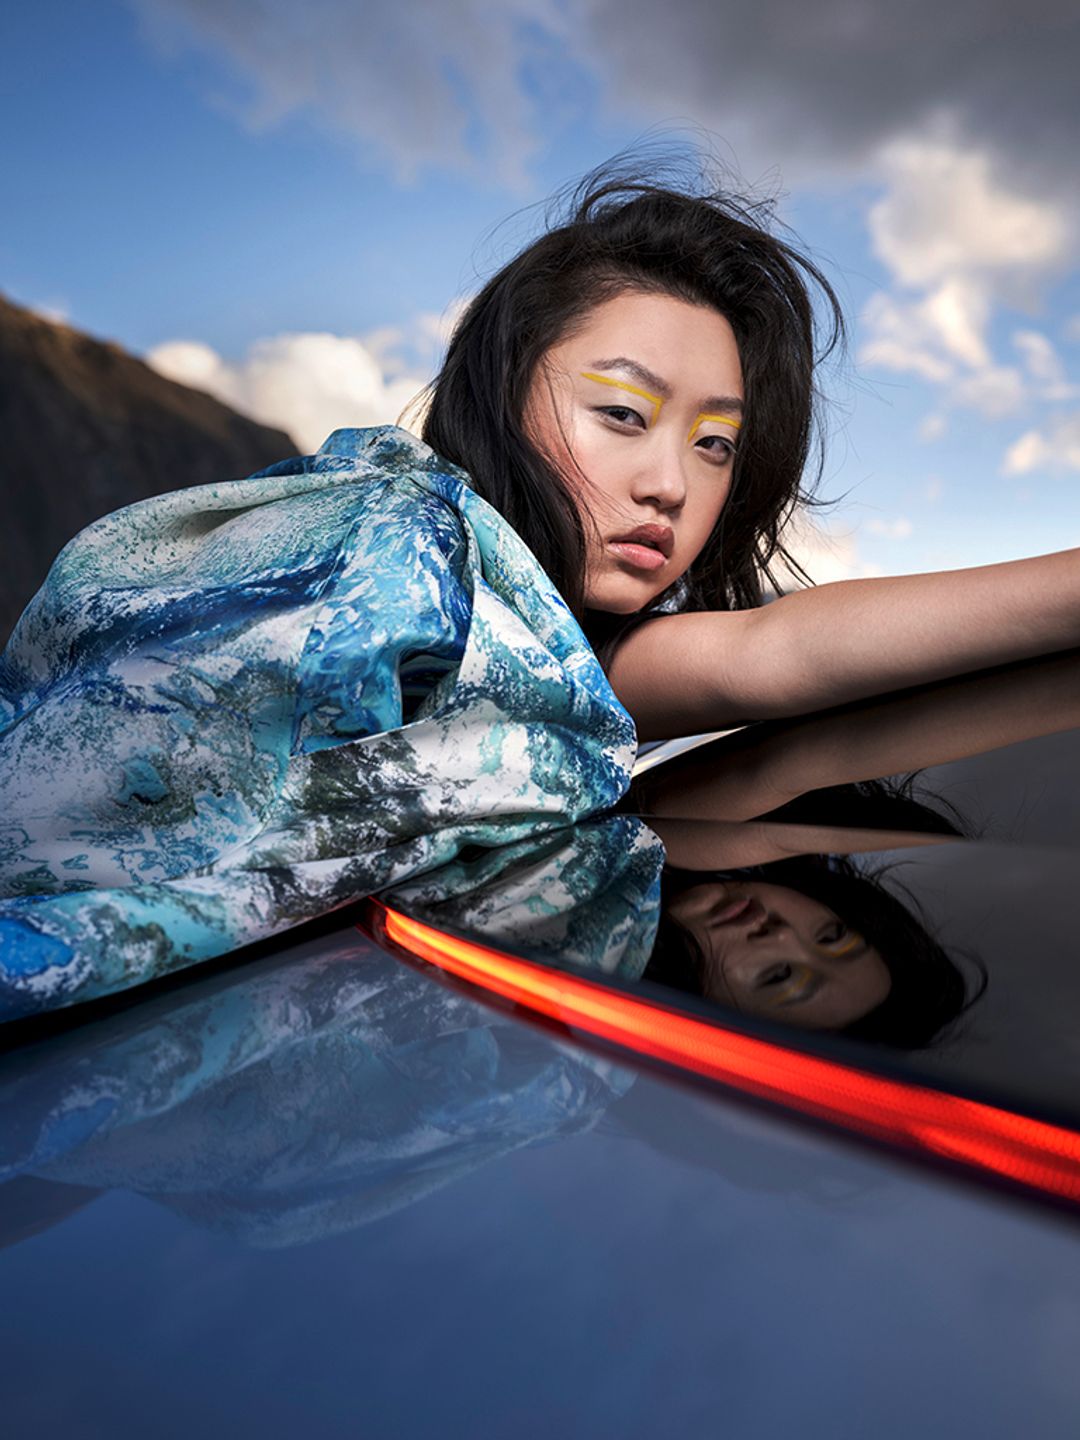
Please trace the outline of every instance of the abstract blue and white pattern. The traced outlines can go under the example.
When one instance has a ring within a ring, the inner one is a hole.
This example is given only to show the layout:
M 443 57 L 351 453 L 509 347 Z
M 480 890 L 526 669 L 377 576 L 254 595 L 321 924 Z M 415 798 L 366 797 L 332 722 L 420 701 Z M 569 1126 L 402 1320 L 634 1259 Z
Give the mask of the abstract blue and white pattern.
M 573 616 L 525 544 L 469 486 L 467 477 L 400 428 L 335 431 L 316 455 L 285 462 L 246 480 L 188 489 L 138 503 L 94 523 L 65 547 L 0 657 L 0 1018 L 6 1019 L 117 991 L 221 954 L 454 859 L 465 845 L 503 846 L 615 804 L 629 784 L 634 730 Z
M 517 1150 L 588 1131 L 634 1083 L 634 1071 L 570 1041 L 532 1029 L 404 965 L 351 928 L 222 975 L 192 978 L 184 989 L 52 1038 L 43 1055 L 25 1047 L 0 1060 L 0 1185 L 30 1176 L 69 1185 L 132 1190 L 203 1226 L 253 1246 L 277 1248 L 315 1241 L 377 1220 Z

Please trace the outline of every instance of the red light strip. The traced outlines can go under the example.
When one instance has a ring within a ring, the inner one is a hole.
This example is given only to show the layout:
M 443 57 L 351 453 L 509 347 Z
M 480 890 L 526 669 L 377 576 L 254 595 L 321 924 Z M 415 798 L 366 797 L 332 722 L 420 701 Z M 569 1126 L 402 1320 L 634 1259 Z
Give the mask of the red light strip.
M 744 1092 L 890 1143 L 930 1152 L 1072 1201 L 1080 1200 L 1080 1133 L 975 1101 L 888 1078 L 728 1030 L 579 977 L 559 972 L 444 933 L 379 904 L 378 909 L 386 938 L 419 958 L 537 1012 L 640 1053 L 682 1067 Z

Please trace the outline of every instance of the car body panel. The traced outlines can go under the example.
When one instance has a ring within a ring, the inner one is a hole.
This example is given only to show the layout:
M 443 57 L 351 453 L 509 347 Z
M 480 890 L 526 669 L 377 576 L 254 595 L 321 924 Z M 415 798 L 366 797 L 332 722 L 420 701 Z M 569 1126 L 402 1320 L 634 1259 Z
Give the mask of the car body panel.
M 381 948 L 347 916 L 261 953 L 38 1030 L 24 1030 L 0 1064 L 0 1286 L 10 1318 L 4 1340 L 6 1428 L 15 1435 L 208 1434 L 418 1436 L 650 1436 L 688 1431 L 741 1436 L 1074 1436 L 1080 1414 L 1080 1213 L 866 1142 L 541 1020 Z M 1076 1121 L 1076 830 L 1080 736 L 1070 731 L 928 769 L 920 783 L 983 811 L 983 838 L 891 855 L 925 907 L 992 971 L 987 996 L 948 1045 L 887 1063 L 945 1089 L 993 1092 L 1020 1109 Z

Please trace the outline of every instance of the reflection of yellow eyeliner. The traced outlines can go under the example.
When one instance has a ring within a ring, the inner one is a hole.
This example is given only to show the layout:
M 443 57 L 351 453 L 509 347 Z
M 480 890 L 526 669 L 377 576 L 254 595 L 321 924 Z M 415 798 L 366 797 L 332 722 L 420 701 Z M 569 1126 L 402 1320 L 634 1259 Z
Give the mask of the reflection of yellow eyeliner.
M 821 948 L 834 957 L 839 958 L 850 954 L 865 943 L 863 937 L 853 931 L 846 942 L 836 948 L 836 942 L 822 944 Z
M 781 986 L 775 987 L 778 992 L 773 995 L 770 1003 L 775 1007 L 784 1006 L 800 1000 L 806 993 L 813 983 L 814 978 L 810 971 L 803 967 L 795 967 L 786 983 Z
M 650 402 L 653 407 L 651 419 L 654 423 L 663 403 L 663 398 L 655 396 L 640 388 L 618 379 L 604 376 L 591 372 L 581 372 L 583 377 L 636 395 Z

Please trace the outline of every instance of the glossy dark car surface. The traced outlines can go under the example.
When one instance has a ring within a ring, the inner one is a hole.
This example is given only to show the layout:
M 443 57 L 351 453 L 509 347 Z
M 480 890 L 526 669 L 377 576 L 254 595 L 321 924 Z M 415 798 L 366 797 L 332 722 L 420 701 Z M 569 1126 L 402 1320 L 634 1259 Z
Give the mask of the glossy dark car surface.
M 692 1433 L 740 1436 L 1074 1436 L 1080 1419 L 1080 1207 L 966 1166 L 872 1142 L 552 1022 L 449 977 L 356 929 L 352 911 L 273 948 L 124 1002 L 11 1032 L 0 1070 L 0 1292 L 5 1297 L 5 1432 L 12 1435 L 643 1436 Z M 647 771 L 632 800 L 671 856 L 700 856 L 702 870 L 755 875 L 777 846 L 790 858 L 804 842 L 859 855 L 968 977 L 968 1009 L 919 1050 L 788 1025 L 610 971 L 610 953 L 629 954 L 644 908 L 619 918 L 611 895 L 643 895 L 589 835 L 568 859 L 552 840 L 476 876 L 387 901 L 475 941 L 586 975 L 584 935 L 597 942 L 596 983 L 806 1053 L 1080 1133 L 1080 948 L 1075 917 L 1080 855 L 1080 661 L 1066 657 L 776 730 L 737 735 Z M 851 786 L 924 766 L 906 801 Z M 549 903 L 556 882 L 578 908 L 561 953 Z M 618 843 L 652 854 L 630 815 L 612 820 Z

